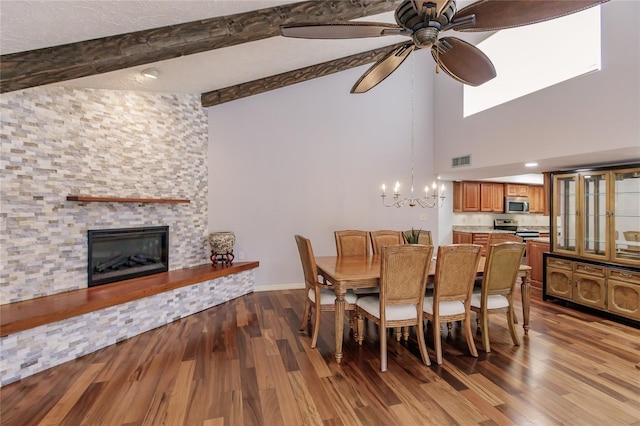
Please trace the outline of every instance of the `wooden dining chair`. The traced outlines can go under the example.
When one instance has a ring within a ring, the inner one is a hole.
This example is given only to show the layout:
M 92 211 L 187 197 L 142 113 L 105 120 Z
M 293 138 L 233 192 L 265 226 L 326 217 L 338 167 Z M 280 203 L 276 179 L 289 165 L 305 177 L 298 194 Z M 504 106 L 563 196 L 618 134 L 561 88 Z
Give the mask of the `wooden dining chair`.
M 371 254 L 370 247 L 370 237 L 368 231 L 356 230 L 342 230 L 338 231 L 334 231 L 334 235 L 336 244 L 336 251 L 338 256 L 368 256 Z M 376 286 L 369 288 L 362 288 L 354 290 L 354 293 L 358 296 L 368 294 L 377 294 L 379 290 Z
M 360 346 L 363 341 L 364 317 L 379 325 L 381 371 L 387 371 L 387 328 L 396 328 L 414 326 L 418 326 L 417 337 L 422 359 L 426 365 L 431 365 L 427 352 L 423 327 L 423 312 L 424 294 L 433 250 L 433 246 L 413 245 L 387 245 L 382 248 L 380 272 L 380 295 L 371 295 L 358 298 L 356 303 L 357 331 L 357 339 Z
M 519 346 L 520 341 L 515 329 L 513 297 L 518 274 L 525 247 L 525 243 L 509 242 L 490 245 L 485 265 L 480 292 L 475 290 L 471 297 L 470 307 L 472 311 L 477 313 L 481 331 L 484 350 L 490 352 L 488 316 L 491 313 L 506 312 L 509 329 L 514 345 Z
M 296 242 L 302 266 L 305 282 L 305 291 L 306 295 L 304 312 L 300 326 L 300 331 L 304 330 L 305 326 L 311 319 L 312 313 L 315 314 L 313 325 L 312 335 L 311 348 L 316 348 L 320 325 L 321 312 L 326 311 L 335 311 L 335 301 L 336 297 L 332 286 L 319 282 L 316 264 L 311 243 L 309 239 L 299 235 L 295 235 Z M 345 311 L 355 311 L 355 304 L 357 297 L 350 289 L 345 296 Z
M 440 324 L 444 322 L 463 321 L 467 343 L 472 356 L 478 356 L 473 337 L 470 321 L 470 303 L 473 286 L 481 254 L 482 246 L 471 244 L 452 244 L 454 245 L 439 246 L 438 251 L 435 270 L 433 295 L 425 297 L 423 306 L 424 312 L 424 319 L 432 322 L 434 334 L 434 345 L 437 363 L 442 365 L 442 350 Z
M 404 243 L 404 237 L 402 231 L 384 230 L 379 230 L 370 232 L 371 244 L 373 251 L 373 255 L 380 255 L 382 247 L 388 245 L 396 245 Z
M 426 245 L 433 245 L 431 231 L 427 230 L 411 230 L 405 231 L 404 230 L 403 235 L 405 243 L 407 243 L 411 240 L 409 236 L 414 235 L 412 234 L 417 234 L 418 237 L 417 244 Z
M 340 230 L 334 232 L 337 255 L 340 256 L 367 256 L 371 254 L 369 232 L 360 230 Z

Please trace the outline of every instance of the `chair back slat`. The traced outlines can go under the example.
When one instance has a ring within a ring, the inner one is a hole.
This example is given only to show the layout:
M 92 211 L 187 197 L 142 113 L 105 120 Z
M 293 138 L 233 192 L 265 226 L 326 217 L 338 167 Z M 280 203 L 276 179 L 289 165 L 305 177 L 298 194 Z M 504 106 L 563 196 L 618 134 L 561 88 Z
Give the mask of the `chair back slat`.
M 356 230 L 342 230 L 334 232 L 337 255 L 340 256 L 366 256 L 370 255 L 370 239 L 368 231 Z
M 388 245 L 382 248 L 382 256 L 380 278 L 380 297 L 382 306 L 393 305 L 419 304 L 421 312 L 429 269 L 430 262 L 433 252 L 433 246 L 415 245 Z
M 470 297 L 477 272 L 477 268 L 481 255 L 482 246 L 473 244 L 453 244 L 451 245 L 439 246 L 437 257 L 434 281 L 434 300 L 445 301 L 467 301 Z

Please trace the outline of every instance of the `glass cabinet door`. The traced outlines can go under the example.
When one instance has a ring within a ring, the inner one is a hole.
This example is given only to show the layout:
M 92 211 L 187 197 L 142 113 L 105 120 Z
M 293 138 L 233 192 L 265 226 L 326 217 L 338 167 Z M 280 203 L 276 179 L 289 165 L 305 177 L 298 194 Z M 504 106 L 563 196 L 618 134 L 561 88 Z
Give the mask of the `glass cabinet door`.
M 552 229 L 554 240 L 554 251 L 559 252 L 577 253 L 576 239 L 577 227 L 577 208 L 578 174 L 554 175 L 554 190 L 555 198 L 552 225 Z
M 613 255 L 612 260 L 619 262 L 640 265 L 640 167 L 631 169 L 617 170 L 612 171 L 612 184 L 610 190 L 613 194 L 613 205 L 610 214 L 612 225 L 612 237 L 613 241 L 611 245 Z
M 582 205 L 580 211 L 582 212 L 581 229 L 581 244 L 579 252 L 585 257 L 606 260 L 608 252 L 607 241 L 607 218 L 608 214 L 607 203 L 607 184 L 609 172 L 605 171 L 601 172 L 593 172 L 583 173 L 580 180 L 582 188 Z

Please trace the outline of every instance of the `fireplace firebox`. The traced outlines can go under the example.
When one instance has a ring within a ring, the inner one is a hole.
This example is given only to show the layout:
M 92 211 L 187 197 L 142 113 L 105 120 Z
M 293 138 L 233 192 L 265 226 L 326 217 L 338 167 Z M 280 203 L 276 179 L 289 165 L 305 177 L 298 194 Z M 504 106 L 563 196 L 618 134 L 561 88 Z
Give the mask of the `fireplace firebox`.
M 88 230 L 88 286 L 90 287 L 168 271 L 169 226 L 164 226 L 133 228 Z

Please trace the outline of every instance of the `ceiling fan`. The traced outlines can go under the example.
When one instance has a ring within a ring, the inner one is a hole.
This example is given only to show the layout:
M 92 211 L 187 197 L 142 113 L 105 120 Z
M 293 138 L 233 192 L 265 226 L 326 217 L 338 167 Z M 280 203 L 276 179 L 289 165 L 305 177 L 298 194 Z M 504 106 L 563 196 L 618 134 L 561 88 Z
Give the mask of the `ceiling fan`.
M 376 86 L 400 66 L 405 59 L 416 49 L 430 48 L 437 67 L 455 79 L 467 85 L 478 86 L 496 77 L 496 71 L 491 61 L 481 50 L 469 43 L 456 37 L 439 37 L 440 32 L 451 30 L 467 32 L 493 31 L 532 24 L 553 19 L 577 12 L 608 1 L 609 0 L 479 0 L 457 11 L 456 0 L 433 0 L 429 1 L 405 0 L 398 7 L 395 12 L 396 25 L 387 23 L 359 22 L 299 23 L 280 26 L 281 34 L 286 37 L 317 39 L 344 39 L 399 35 L 410 37 L 411 41 L 405 43 L 383 57 L 364 73 L 352 88 L 350 93 L 363 93 Z

